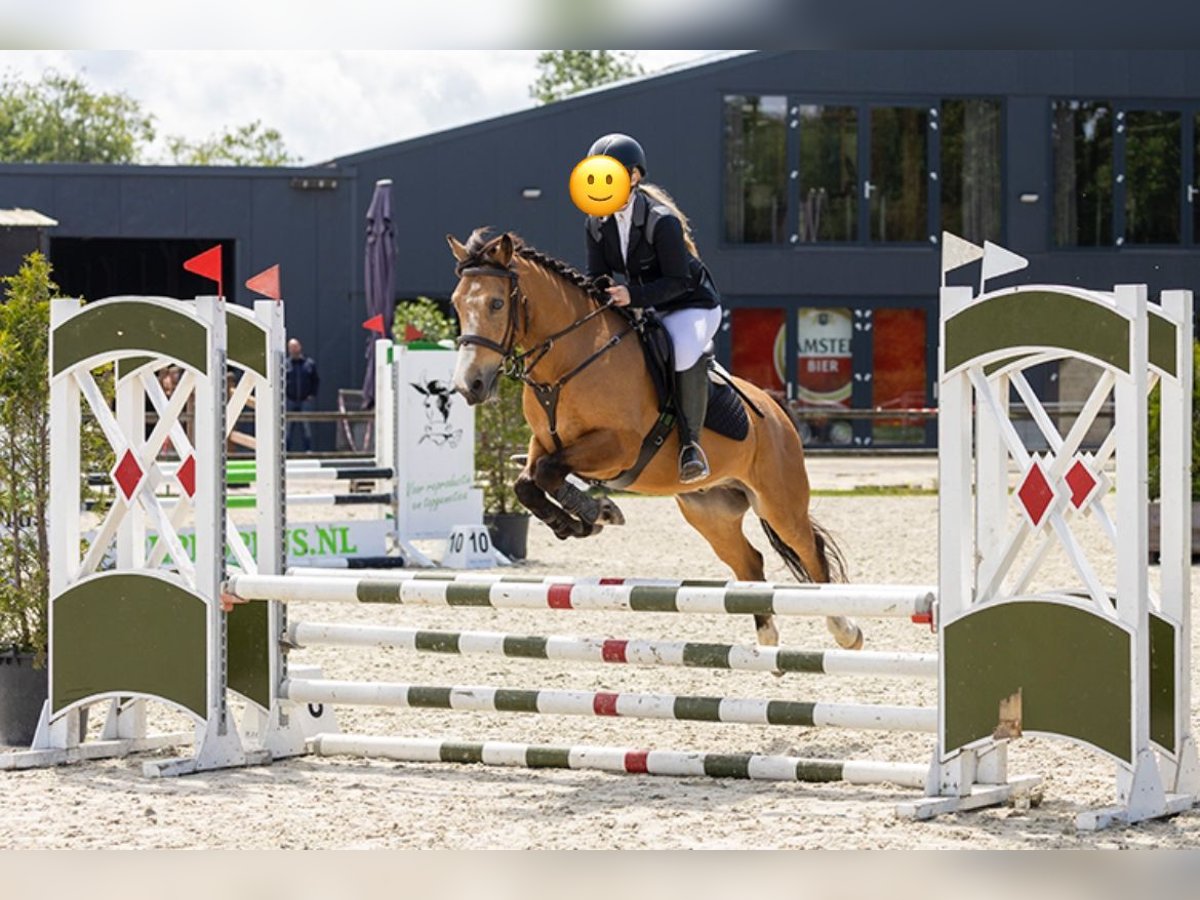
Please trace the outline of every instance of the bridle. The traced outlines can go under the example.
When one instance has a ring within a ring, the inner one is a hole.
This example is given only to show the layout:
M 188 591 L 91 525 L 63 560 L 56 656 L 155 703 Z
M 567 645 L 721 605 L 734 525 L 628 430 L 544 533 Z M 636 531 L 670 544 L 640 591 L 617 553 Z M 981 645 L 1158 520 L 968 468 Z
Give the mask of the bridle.
M 520 313 L 524 311 L 524 325 L 528 327 L 528 306 L 526 298 L 519 288 L 519 277 L 516 271 L 510 268 L 497 265 L 476 262 L 471 264 L 461 263 L 455 267 L 455 276 L 484 276 L 503 277 L 509 279 L 508 319 L 502 341 L 498 343 L 481 335 L 473 334 L 463 334 L 456 338 L 456 346 L 477 345 L 498 353 L 504 361 L 506 369 L 513 357 Z
M 610 298 L 563 329 L 549 336 L 525 351 L 516 351 L 518 329 L 527 331 L 529 323 L 528 299 L 520 289 L 518 272 L 509 267 L 467 259 L 455 266 L 456 276 L 490 276 L 507 278 L 509 282 L 508 317 L 503 338 L 498 342 L 477 334 L 462 334 L 456 338 L 456 346 L 477 345 L 501 355 L 503 374 L 521 382 L 531 388 L 548 416 L 550 433 L 558 450 L 564 448 L 557 432 L 557 408 L 559 393 L 563 386 L 606 352 L 615 347 L 634 327 L 632 323 L 553 383 L 535 381 L 531 376 L 533 369 L 552 349 L 556 341 L 578 329 L 614 305 Z

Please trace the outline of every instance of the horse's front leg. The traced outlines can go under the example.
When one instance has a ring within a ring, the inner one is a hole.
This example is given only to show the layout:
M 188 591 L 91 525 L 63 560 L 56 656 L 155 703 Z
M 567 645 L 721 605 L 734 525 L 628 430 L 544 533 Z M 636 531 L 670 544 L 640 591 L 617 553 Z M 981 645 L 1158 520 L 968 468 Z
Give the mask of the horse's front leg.
M 526 465 L 516 480 L 513 489 L 521 503 L 535 516 L 549 527 L 560 540 L 575 536 L 582 536 L 579 532 L 581 523 L 550 500 L 546 493 L 535 480 L 534 473 L 539 461 L 545 458 L 545 454 L 536 438 L 531 441 Z
M 583 537 L 598 533 L 605 524 L 621 525 L 625 522 L 623 514 L 613 501 L 607 497 L 595 498 L 568 479 L 569 474 L 578 471 L 595 471 L 603 462 L 610 462 L 621 444 L 614 433 L 606 431 L 597 431 L 586 434 L 559 452 L 543 455 L 532 466 L 532 473 L 537 486 L 555 499 L 566 512 L 578 520 L 579 526 L 575 536 Z

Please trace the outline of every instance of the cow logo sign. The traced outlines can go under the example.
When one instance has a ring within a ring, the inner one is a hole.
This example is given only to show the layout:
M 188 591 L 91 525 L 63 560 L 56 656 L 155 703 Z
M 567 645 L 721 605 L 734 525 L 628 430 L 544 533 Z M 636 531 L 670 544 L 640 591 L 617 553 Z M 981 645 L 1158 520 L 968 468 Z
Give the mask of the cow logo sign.
M 429 441 L 438 446 L 457 447 L 462 437 L 462 428 L 452 428 L 450 420 L 454 391 L 452 384 L 446 381 L 426 379 L 424 375 L 416 382 L 410 382 L 410 386 L 423 396 L 426 421 L 423 433 L 417 443 Z

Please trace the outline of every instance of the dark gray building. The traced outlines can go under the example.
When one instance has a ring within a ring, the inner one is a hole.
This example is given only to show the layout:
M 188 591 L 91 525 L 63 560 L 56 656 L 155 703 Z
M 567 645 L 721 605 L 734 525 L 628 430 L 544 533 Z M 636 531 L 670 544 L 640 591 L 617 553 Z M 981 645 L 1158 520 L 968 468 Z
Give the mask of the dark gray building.
M 324 407 L 332 407 L 336 387 L 358 387 L 364 370 L 363 219 L 377 178 L 392 178 L 398 249 L 397 296 L 447 298 L 455 283 L 445 233 L 463 238 L 478 225 L 519 232 L 527 241 L 578 264 L 583 262 L 583 216 L 568 199 L 567 176 L 596 136 L 611 131 L 631 132 L 646 147 L 651 178 L 671 191 L 691 218 L 702 253 L 725 296 L 730 319 L 719 350 L 730 367 L 818 408 L 908 409 L 932 404 L 941 231 L 996 242 L 1030 259 L 1030 267 L 995 283 L 1060 282 L 1107 288 L 1118 282 L 1148 282 L 1152 291 L 1200 284 L 1200 215 L 1195 200 L 1200 152 L 1200 52 L 1064 51 L 800 51 L 741 54 L 581 94 L 554 104 L 343 157 L 310 169 L 0 166 L 0 206 L 34 208 L 60 222 L 50 233 L 50 253 L 63 289 L 93 298 L 123 291 L 188 295 L 206 289 L 179 269 L 181 260 L 219 240 L 227 249 L 229 294 L 246 303 L 245 277 L 281 262 L 290 329 L 322 365 Z M 898 444 L 930 442 L 931 434 L 919 418 L 838 419 L 816 422 L 823 441 Z M 1042 392 L 1070 402 L 1072 372 L 1044 372 Z M 978 279 L 978 263 L 954 277 Z

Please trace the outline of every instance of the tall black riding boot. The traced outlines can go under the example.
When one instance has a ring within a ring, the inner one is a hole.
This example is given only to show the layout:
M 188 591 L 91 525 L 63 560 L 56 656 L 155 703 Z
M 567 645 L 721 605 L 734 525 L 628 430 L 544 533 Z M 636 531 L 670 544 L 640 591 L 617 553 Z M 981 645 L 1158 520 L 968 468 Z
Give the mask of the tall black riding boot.
M 708 366 L 710 357 L 704 354 L 699 361 L 689 369 L 676 372 L 678 407 L 681 443 L 679 462 L 679 479 L 681 483 L 687 484 L 704 480 L 710 473 L 706 457 L 699 443 L 707 409 L 709 392 Z

